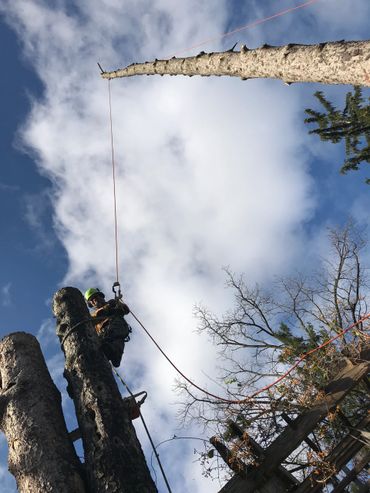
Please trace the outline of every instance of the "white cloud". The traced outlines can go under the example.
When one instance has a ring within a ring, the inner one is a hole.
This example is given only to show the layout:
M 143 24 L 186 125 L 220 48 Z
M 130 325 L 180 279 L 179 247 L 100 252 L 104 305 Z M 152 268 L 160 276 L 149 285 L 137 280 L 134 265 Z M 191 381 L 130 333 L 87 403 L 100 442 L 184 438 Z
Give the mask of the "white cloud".
M 314 186 L 307 169 L 307 137 L 302 131 L 301 89 L 270 81 L 182 78 L 139 78 L 112 82 L 116 158 L 121 276 L 128 302 L 165 350 L 188 376 L 204 386 L 214 384 L 205 382 L 204 373 L 214 374 L 217 358 L 216 351 L 194 332 L 196 324 L 192 316 L 194 302 L 201 301 L 221 312 L 229 303 L 221 267 L 228 264 L 236 271 L 245 271 L 250 280 L 264 281 L 281 272 L 302 252 L 302 224 L 312 216 L 315 205 Z M 23 144 L 36 158 L 39 170 L 52 180 L 55 229 L 68 254 L 69 267 L 65 282 L 83 289 L 90 285 L 98 285 L 108 293 L 114 278 L 113 210 L 109 141 L 107 83 L 100 79 L 96 64 L 98 60 L 106 69 L 117 68 L 130 62 L 167 54 L 224 31 L 228 2 L 190 1 L 173 3 L 167 0 L 121 2 L 117 0 L 81 1 L 69 12 L 61 0 L 57 2 L 12 0 L 0 7 L 19 34 L 27 56 L 44 84 L 44 98 L 35 102 L 23 130 Z M 158 442 L 174 434 L 176 410 L 172 388 L 176 374 L 138 327 L 127 347 L 122 366 L 123 372 L 134 391 L 144 388 L 150 392 L 144 409 Z M 188 446 L 175 453 L 176 443 L 164 455 L 177 473 L 179 461 L 193 474 L 180 478 L 186 485 L 185 491 L 205 492 L 214 487 L 201 477 Z M 327 22 L 326 7 L 317 7 L 315 21 L 317 28 L 323 30 Z M 311 29 L 291 18 L 283 22 L 300 29 L 301 37 L 311 38 Z M 62 361 L 56 356 L 49 364 L 59 379 Z M 248 36 L 257 42 L 268 29 L 266 25 Z M 279 24 L 276 35 L 288 37 L 291 33 Z M 40 330 L 39 337 L 48 339 L 48 322 Z
M 23 216 L 26 222 L 35 234 L 38 239 L 36 249 L 39 250 L 50 251 L 55 245 L 55 238 L 53 233 L 49 230 L 47 222 L 47 213 L 50 207 L 50 193 L 47 189 L 38 194 L 26 194 L 22 197 L 23 209 Z
M 58 345 L 59 349 L 59 342 L 56 334 L 55 327 L 55 319 L 50 318 L 43 321 L 36 335 L 37 338 L 44 352 L 48 348 L 53 345 Z
M 236 34 L 235 38 L 243 42 L 247 41 L 248 46 L 255 46 L 265 42 L 278 44 L 293 43 L 317 43 L 342 39 L 351 40 L 364 39 L 368 30 L 368 20 L 370 13 L 370 6 L 368 0 L 355 0 L 355 4 L 352 0 L 318 0 L 318 1 L 259 25 Z M 289 8 L 304 4 L 306 2 L 288 2 L 276 4 L 258 2 L 254 0 L 254 6 L 253 11 L 249 3 L 244 5 L 244 14 L 250 22 L 274 15 Z M 244 25 L 240 21 L 238 25 Z

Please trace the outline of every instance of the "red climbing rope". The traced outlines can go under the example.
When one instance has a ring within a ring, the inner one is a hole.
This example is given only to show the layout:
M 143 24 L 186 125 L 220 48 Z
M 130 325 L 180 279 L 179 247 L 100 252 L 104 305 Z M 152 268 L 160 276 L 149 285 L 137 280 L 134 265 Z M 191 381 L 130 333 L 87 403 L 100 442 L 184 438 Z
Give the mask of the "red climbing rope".
M 242 31 L 256 26 L 264 23 L 289 13 L 309 6 L 320 1 L 321 0 L 308 0 L 308 1 L 290 8 L 280 11 L 275 14 L 254 21 L 245 25 L 212 38 L 210 38 L 184 49 L 178 51 L 168 56 L 170 58 L 184 52 L 190 51 L 196 48 L 198 48 L 204 45 L 212 42 L 217 41 L 226 37 Z
M 343 336 L 348 332 L 361 323 L 370 318 L 370 313 L 369 313 L 356 322 L 351 325 L 342 331 L 332 338 L 313 349 L 303 354 L 286 372 L 277 379 L 271 383 L 253 393 L 247 398 L 252 398 L 266 390 L 276 385 L 285 378 L 303 361 L 310 355 L 332 343 L 337 339 Z
M 370 313 L 348 327 L 332 338 L 322 344 L 302 355 L 298 359 L 284 374 L 271 383 L 240 400 L 232 400 L 221 397 L 207 391 L 196 384 L 192 381 L 182 372 L 177 367 L 162 349 L 135 314 L 131 311 L 130 313 L 143 329 L 162 354 L 176 371 L 181 375 L 184 380 L 203 393 L 217 400 L 231 404 L 240 404 L 248 401 L 263 392 L 273 387 L 285 378 L 303 361 L 310 355 L 330 344 L 370 317 Z M 119 285 L 119 257 L 117 209 L 116 186 L 116 174 L 114 144 L 112 111 L 110 79 L 108 79 L 109 107 L 110 130 L 111 150 L 113 190 L 114 220 L 115 255 L 116 283 L 112 286 Z M 257 20 L 216 37 L 208 39 L 169 56 L 177 55 L 179 53 L 197 48 L 211 42 L 216 41 L 236 33 L 261 24 L 289 13 L 316 3 L 321 0 L 308 0 L 308 1 L 287 9 L 283 10 L 264 18 Z
M 110 127 L 111 158 L 112 166 L 113 196 L 114 226 L 115 254 L 116 286 L 120 287 L 119 278 L 119 256 L 118 233 L 117 208 L 116 185 L 116 173 L 113 128 L 112 107 L 111 96 L 111 79 L 108 78 L 109 115 Z M 308 0 L 308 1 L 287 9 L 282 10 L 272 15 L 259 19 L 213 38 L 208 39 L 184 49 L 169 56 L 170 57 L 177 55 L 179 53 L 189 51 L 214 41 L 219 40 L 236 33 L 261 24 L 302 8 L 309 6 L 320 1 L 321 0 Z M 102 73 L 104 72 L 99 63 L 97 63 Z
M 287 377 L 296 367 L 310 355 L 325 347 L 344 335 L 356 326 L 370 318 L 370 313 L 366 315 L 327 341 L 300 356 L 296 362 L 281 376 L 271 383 L 240 400 L 232 400 L 215 395 L 200 387 L 191 380 L 181 371 L 179 369 L 167 355 L 155 340 L 143 324 L 134 313 L 130 310 L 131 315 L 132 315 L 162 354 L 181 377 L 191 385 L 203 393 L 217 400 L 230 404 L 241 404 L 249 401 L 261 393 L 271 388 Z

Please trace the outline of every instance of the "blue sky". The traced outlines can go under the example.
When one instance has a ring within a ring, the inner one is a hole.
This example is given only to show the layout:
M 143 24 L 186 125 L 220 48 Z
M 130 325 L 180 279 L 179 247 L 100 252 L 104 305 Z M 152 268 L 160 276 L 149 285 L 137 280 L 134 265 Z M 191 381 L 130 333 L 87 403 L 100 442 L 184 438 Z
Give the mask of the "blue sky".
M 36 75 L 22 56 L 16 34 L 3 22 L 0 31 L 0 41 L 2 48 L 2 61 L 12 77 L 5 76 L 0 79 L 2 113 L 0 139 L 2 162 L 0 174 L 1 226 L 1 248 L 3 260 L 1 264 L 0 284 L 3 296 L 1 310 L 2 316 L 1 335 L 18 330 L 29 330 L 34 332 L 40 324 L 40 319 L 50 317 L 50 310 L 44 301 L 50 297 L 55 285 L 60 281 L 66 269 L 67 259 L 62 247 L 52 229 L 52 210 L 47 195 L 51 183 L 38 172 L 32 159 L 21 150 L 17 135 L 17 131 L 22 124 L 30 108 L 32 98 L 39 97 L 42 93 L 42 87 Z
M 296 270 L 309 270 L 326 250 L 325 227 L 345 222 L 350 214 L 369 230 L 369 188 L 363 182 L 370 174 L 366 169 L 343 176 L 338 173 L 344 149 L 309 136 L 303 123 L 305 107 L 316 105 L 312 94 L 319 88 L 340 105 L 349 88 L 299 84 L 288 87 L 277 81 L 243 81 L 230 79 L 142 78 L 112 81 L 113 110 L 118 171 L 118 193 L 120 244 L 120 269 L 127 300 L 178 363 L 199 383 L 209 385 L 204 374 L 214 374 L 216 354 L 207 341 L 195 334 L 196 322 L 192 317 L 192 306 L 200 301 L 220 312 L 230 306 L 221 267 L 226 265 L 265 285 L 274 277 Z M 139 60 L 161 57 L 301 2 L 291 0 L 276 2 L 191 0 L 179 4 L 164 0 L 143 1 L 12 1 L 5 1 L 0 8 L 0 42 L 2 47 L 0 199 L 1 243 L 1 335 L 21 329 L 39 336 L 51 371 L 63 393 L 62 360 L 54 334 L 49 301 L 60 285 L 73 284 L 82 290 L 93 284 L 109 291 L 114 278 L 113 222 L 106 82 L 100 79 L 96 61 L 109 71 Z M 366 0 L 326 0 L 201 48 L 207 51 L 229 48 L 237 41 L 252 47 L 265 43 L 314 42 L 338 39 L 367 39 L 370 7 Z M 152 389 L 146 410 L 156 443 L 179 433 L 173 387 L 175 375 L 137 328 L 127 350 L 122 368 L 134 389 Z M 163 446 L 161 454 L 174 486 L 184 480 L 194 493 L 216 491 L 218 486 L 201 477 L 200 465 L 194 463 L 193 444 L 173 443 Z M 10 492 L 15 491 L 2 454 L 2 479 Z M 72 410 L 64 394 L 64 404 L 69 422 L 72 418 Z M 184 462 L 184 477 L 178 475 L 178 460 Z M 145 438 L 138 429 L 146 450 Z

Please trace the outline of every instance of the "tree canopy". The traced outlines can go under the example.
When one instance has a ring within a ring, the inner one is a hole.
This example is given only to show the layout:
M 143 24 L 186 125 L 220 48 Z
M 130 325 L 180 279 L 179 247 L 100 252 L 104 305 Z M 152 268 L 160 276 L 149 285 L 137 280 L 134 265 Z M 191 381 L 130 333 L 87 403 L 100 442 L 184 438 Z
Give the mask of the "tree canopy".
M 286 425 L 286 420 L 297 416 L 318 401 L 324 387 L 340 369 L 346 359 L 356 360 L 365 346 L 366 336 L 364 332 L 365 323 L 360 320 L 367 312 L 368 282 L 360 257 L 366 242 L 351 224 L 343 229 L 328 232 L 332 251 L 311 276 L 300 275 L 276 280 L 269 290 L 247 284 L 243 275 L 237 276 L 227 269 L 227 283 L 234 293 L 234 306 L 220 318 L 201 306 L 197 307 L 196 314 L 199 319 L 199 331 L 207 333 L 219 349 L 221 366 L 218 381 L 226 390 L 226 395 L 233 403 L 198 394 L 184 382 L 178 383 L 184 399 L 181 417 L 185 420 L 194 420 L 203 424 L 207 432 L 221 435 L 228 446 L 247 464 L 254 460 L 248 445 L 249 436 L 265 448 L 271 443 Z M 335 412 L 329 414 L 311 437 L 318 449 L 314 454 L 304 443 L 282 464 L 305 479 L 317 466 L 329 474 L 332 472 L 324 459 L 347 432 L 342 421 L 355 425 L 362 419 L 368 405 L 368 389 L 362 384 L 347 396 Z M 298 357 L 344 331 L 350 324 L 356 324 L 354 328 L 339 337 L 332 343 L 314 353 L 278 384 L 248 399 L 255 392 L 285 373 Z M 215 460 L 212 448 L 200 453 L 205 475 L 223 475 L 222 467 Z M 244 443 L 235 435 L 233 423 L 246 432 Z
M 348 92 L 346 96 L 345 105 L 343 110 L 336 109 L 334 105 L 327 99 L 321 91 L 317 91 L 314 95 L 324 108 L 324 112 L 317 111 L 312 109 L 305 110 L 309 117 L 305 119 L 305 123 L 313 123 L 318 126 L 308 132 L 311 134 L 315 134 L 319 135 L 322 141 L 329 141 L 333 143 L 338 143 L 344 140 L 346 157 L 340 171 L 344 174 L 351 170 L 358 170 L 361 162 L 366 162 L 370 164 L 370 97 L 367 101 L 363 96 L 361 87 L 354 87 L 353 91 Z M 367 179 L 365 183 L 370 184 L 370 179 Z

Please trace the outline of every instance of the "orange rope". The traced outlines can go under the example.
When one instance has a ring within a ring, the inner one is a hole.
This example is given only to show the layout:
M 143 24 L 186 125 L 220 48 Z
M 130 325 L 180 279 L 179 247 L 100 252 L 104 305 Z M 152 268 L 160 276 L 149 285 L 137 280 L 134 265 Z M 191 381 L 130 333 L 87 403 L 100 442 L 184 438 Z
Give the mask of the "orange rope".
M 335 336 L 324 343 L 302 355 L 287 371 L 276 380 L 241 400 L 231 400 L 213 394 L 198 386 L 182 373 L 162 349 L 142 323 L 131 310 L 131 314 L 143 329 L 162 354 L 176 371 L 189 383 L 200 391 L 218 400 L 232 404 L 239 404 L 244 403 L 276 385 L 285 378 L 303 361 L 310 355 L 330 344 L 356 326 L 370 317 L 370 313 Z M 113 183 L 114 221 L 115 253 L 116 277 L 117 283 L 119 283 L 118 232 L 117 213 L 116 182 L 115 161 L 112 114 L 110 78 L 108 81 L 109 105 L 110 132 L 111 142 L 112 177 Z M 255 21 L 213 38 L 210 38 L 202 42 L 169 56 L 173 56 L 179 53 L 192 50 L 206 44 L 226 37 L 284 15 L 291 12 L 309 6 L 321 0 L 310 0 L 291 8 L 283 10 L 270 16 Z
M 289 13 L 316 3 L 321 0 L 309 0 L 305 2 L 294 7 L 289 8 L 278 12 L 270 16 L 260 19 L 258 19 L 250 23 L 235 29 L 212 38 L 208 39 L 184 49 L 178 51 L 172 54 L 167 56 L 166 58 L 170 58 L 184 52 L 190 51 L 194 49 L 202 46 L 211 42 L 217 41 L 231 35 L 239 32 L 256 26 Z
M 296 361 L 292 367 L 287 370 L 284 374 L 271 383 L 240 400 L 232 400 L 221 397 L 207 391 L 196 384 L 191 380 L 182 372 L 178 368 L 166 354 L 152 336 L 135 314 L 130 309 L 130 313 L 143 329 L 161 353 L 178 373 L 191 385 L 203 393 L 220 401 L 231 404 L 241 404 L 247 402 L 261 393 L 271 388 L 276 385 L 285 378 L 304 360 L 310 355 L 330 344 L 340 337 L 341 337 L 356 326 L 370 318 L 370 313 L 366 315 L 359 320 L 348 327 L 332 338 L 320 345 L 304 354 Z
M 370 313 L 351 325 L 341 332 L 332 338 L 322 344 L 302 355 L 294 364 L 289 370 L 282 375 L 276 380 L 270 384 L 257 391 L 252 394 L 247 398 L 252 398 L 266 390 L 274 386 L 289 375 L 298 365 L 310 355 L 319 350 L 325 347 L 333 342 L 340 337 L 344 336 L 345 334 L 356 326 L 365 321 L 365 320 L 370 318 Z
M 117 211 L 116 184 L 116 177 L 115 156 L 113 130 L 112 108 L 111 99 L 111 87 L 110 85 L 111 79 L 108 79 L 109 109 L 110 130 L 111 152 L 112 170 L 113 190 L 114 212 L 114 227 L 115 249 L 116 282 L 119 283 L 119 257 L 118 234 Z M 184 49 L 169 56 L 170 57 L 174 56 L 182 52 L 188 51 L 206 44 L 226 37 L 276 18 L 318 2 L 319 0 L 309 0 L 296 6 L 278 12 L 270 16 L 257 20 L 216 37 L 208 39 L 204 41 Z M 101 70 L 102 70 L 99 64 L 98 64 Z
M 111 81 L 109 78 L 108 81 L 109 109 L 110 131 L 111 151 L 112 171 L 113 191 L 114 225 L 115 251 L 116 282 L 119 283 L 119 260 L 118 253 L 119 249 L 118 242 L 118 233 L 117 210 L 116 185 L 116 174 L 114 145 L 113 128 L 112 110 L 111 97 L 111 87 L 110 85 Z

